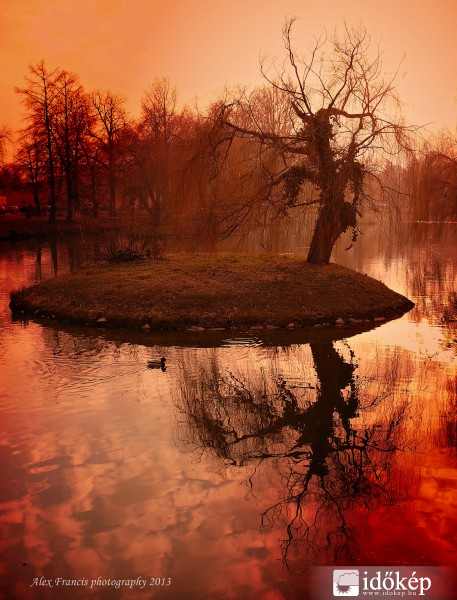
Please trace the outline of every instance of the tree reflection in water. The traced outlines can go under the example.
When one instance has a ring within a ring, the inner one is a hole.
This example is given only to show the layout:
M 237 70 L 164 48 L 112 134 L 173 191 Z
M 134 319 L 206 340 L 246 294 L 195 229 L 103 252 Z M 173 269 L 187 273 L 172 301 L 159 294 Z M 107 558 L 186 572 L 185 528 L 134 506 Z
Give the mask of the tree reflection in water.
M 280 529 L 283 562 L 289 569 L 319 561 L 319 557 L 336 562 L 355 560 L 359 554 L 357 534 L 361 514 L 366 518 L 371 511 L 405 501 L 412 493 L 411 463 L 398 458 L 406 450 L 411 456 L 412 441 L 407 439 L 408 404 L 406 400 L 397 401 L 392 381 L 396 374 L 391 371 L 385 379 L 386 386 L 374 395 L 367 391 L 366 381 L 356 374 L 357 360 L 348 345 L 344 356 L 337 351 L 332 341 L 310 343 L 314 373 L 309 370 L 302 380 L 287 378 L 270 363 L 269 368 L 261 367 L 256 374 L 240 375 L 222 371 L 214 351 L 211 360 L 196 373 L 184 367 L 178 404 L 184 416 L 180 448 L 212 452 L 228 466 L 245 470 L 249 494 L 265 507 L 261 515 L 261 532 Z
M 452 379 L 450 377 L 447 381 L 446 389 L 449 400 L 445 407 L 445 409 L 441 411 L 440 418 L 440 427 L 437 433 L 437 442 L 440 447 L 448 450 L 450 455 L 454 460 L 457 459 L 457 376 Z

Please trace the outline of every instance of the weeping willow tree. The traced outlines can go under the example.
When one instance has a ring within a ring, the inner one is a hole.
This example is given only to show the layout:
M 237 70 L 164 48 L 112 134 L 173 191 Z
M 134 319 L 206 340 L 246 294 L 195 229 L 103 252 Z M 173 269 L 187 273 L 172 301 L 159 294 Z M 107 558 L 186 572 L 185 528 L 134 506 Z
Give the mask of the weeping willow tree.
M 261 71 L 268 87 L 274 90 L 287 101 L 287 126 L 276 127 L 274 123 L 259 118 L 253 95 L 245 93 L 225 107 L 224 118 L 225 125 L 234 136 L 257 140 L 262 148 L 273 150 L 278 158 L 275 170 L 263 164 L 263 191 L 255 201 L 266 206 L 273 204 L 281 205 L 283 211 L 298 207 L 317 207 L 317 213 L 308 258 L 309 263 L 328 263 L 336 240 L 345 232 L 352 227 L 354 240 L 357 233 L 357 222 L 369 197 L 368 180 L 376 176 L 383 158 L 391 158 L 410 144 L 411 135 L 415 128 L 405 126 L 402 121 L 399 101 L 395 87 L 397 74 L 387 77 L 384 72 L 379 51 L 372 53 L 366 29 L 345 27 L 342 35 L 318 40 L 304 57 L 300 55 L 293 41 L 294 19 L 286 22 L 282 32 L 287 57 L 279 67 L 275 61 L 262 61 Z M 240 221 L 246 217 L 250 210 L 239 211 Z

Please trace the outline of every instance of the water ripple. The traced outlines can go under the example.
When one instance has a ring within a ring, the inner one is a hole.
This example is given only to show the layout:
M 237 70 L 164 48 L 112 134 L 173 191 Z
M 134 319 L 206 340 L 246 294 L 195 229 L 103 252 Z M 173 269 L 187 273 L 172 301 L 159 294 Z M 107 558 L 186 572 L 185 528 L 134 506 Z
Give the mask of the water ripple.
M 224 340 L 221 345 L 224 347 L 232 347 L 236 346 L 245 347 L 260 347 L 264 344 L 260 339 L 254 338 L 247 338 L 241 337 L 239 338 L 232 338 Z

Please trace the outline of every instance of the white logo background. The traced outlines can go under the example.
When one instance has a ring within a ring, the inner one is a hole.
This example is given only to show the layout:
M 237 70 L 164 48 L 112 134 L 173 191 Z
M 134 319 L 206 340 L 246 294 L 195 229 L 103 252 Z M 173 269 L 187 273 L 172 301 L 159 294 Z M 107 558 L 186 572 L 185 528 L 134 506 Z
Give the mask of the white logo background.
M 348 569 L 346 570 L 333 570 L 333 594 L 335 597 L 354 596 L 359 596 L 359 570 Z

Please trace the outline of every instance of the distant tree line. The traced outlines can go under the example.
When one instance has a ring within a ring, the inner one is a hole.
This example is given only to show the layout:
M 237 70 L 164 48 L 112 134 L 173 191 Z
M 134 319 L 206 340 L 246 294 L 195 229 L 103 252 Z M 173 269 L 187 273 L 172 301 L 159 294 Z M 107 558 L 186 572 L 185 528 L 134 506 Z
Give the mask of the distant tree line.
M 364 28 L 345 28 L 342 35 L 317 41 L 304 58 L 295 49 L 292 36 L 294 21 L 290 19 L 282 30 L 287 59 L 279 66 L 264 61 L 260 67 L 266 83 L 250 92 L 243 88 L 227 90 L 202 111 L 178 104 L 177 91 L 166 78 L 155 78 L 142 95 L 140 118 L 134 119 L 127 112 L 125 98 L 109 91 L 86 92 L 77 75 L 62 69 L 49 69 L 43 61 L 29 68 L 24 87 L 16 89 L 25 109 L 24 127 L 18 133 L 15 157 L 13 163 L 1 165 L 0 188 L 27 187 L 33 194 L 37 215 L 41 212 L 44 196 L 49 207 L 49 220 L 54 223 L 59 204 L 64 205 L 68 222 L 83 208 L 97 218 L 102 205 L 113 218 L 122 210 L 132 211 L 142 207 L 153 231 L 189 235 L 204 232 L 209 244 L 237 232 L 312 211 L 314 224 L 308 261 L 328 263 L 333 246 L 342 233 L 351 228 L 354 242 L 357 236 L 359 219 L 365 209 L 394 204 L 400 207 L 402 217 L 413 219 L 457 219 L 457 142 L 448 133 L 419 147 L 417 128 L 407 126 L 402 122 L 394 77 L 385 77 L 379 53 L 371 54 L 369 39 Z M 5 124 L 0 127 L 0 162 L 11 133 Z

